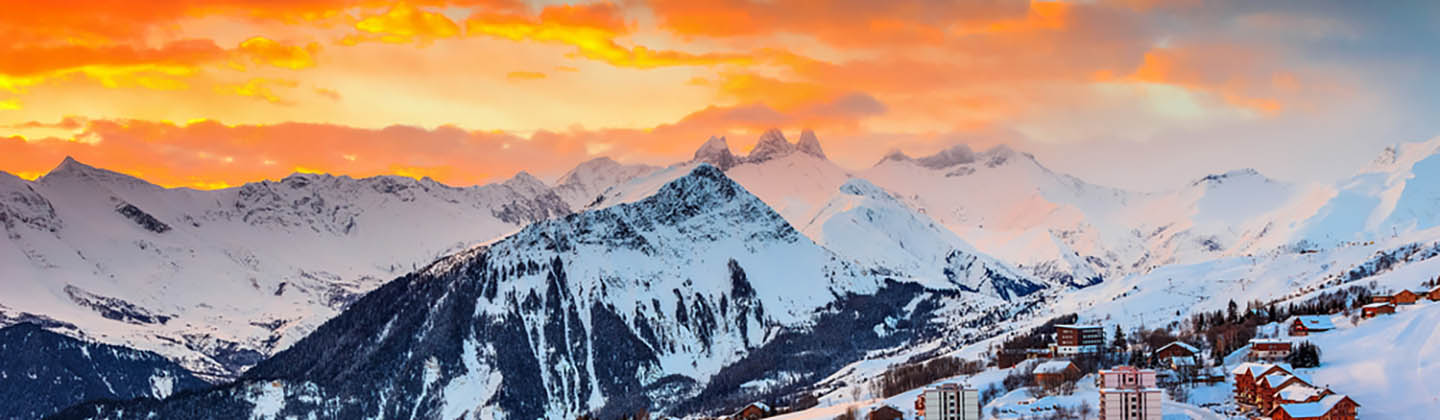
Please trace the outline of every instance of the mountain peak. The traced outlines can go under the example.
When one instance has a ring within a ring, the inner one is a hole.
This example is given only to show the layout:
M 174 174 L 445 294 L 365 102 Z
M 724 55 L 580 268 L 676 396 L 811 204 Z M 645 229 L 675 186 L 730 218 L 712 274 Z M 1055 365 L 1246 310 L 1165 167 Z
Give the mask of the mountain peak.
M 817 157 L 821 159 L 826 159 L 826 156 L 813 130 L 805 129 L 802 133 L 796 144 L 796 148 L 801 152 Z
M 787 140 L 779 129 L 772 128 L 765 131 L 761 136 L 755 147 L 746 158 L 747 161 L 757 163 L 784 156 L 793 152 L 797 149 L 794 144 L 788 142 Z
M 708 163 L 717 167 L 722 170 L 726 170 L 738 164 L 738 159 L 731 151 L 725 137 L 711 136 L 693 155 L 692 161 Z
M 620 163 L 607 156 L 602 156 L 581 163 L 563 175 L 556 181 L 556 185 L 565 185 L 583 183 L 586 176 L 594 173 L 621 166 Z
M 968 145 L 962 144 L 958 144 L 942 150 L 932 155 L 917 159 L 918 163 L 922 166 L 933 169 L 942 169 L 961 164 L 976 162 L 976 155 Z
M 125 174 L 95 167 L 81 162 L 70 156 L 66 156 L 63 161 L 37 180 L 43 183 L 64 179 L 88 179 L 94 181 L 102 181 L 126 183 L 142 185 L 153 185 L 144 180 Z

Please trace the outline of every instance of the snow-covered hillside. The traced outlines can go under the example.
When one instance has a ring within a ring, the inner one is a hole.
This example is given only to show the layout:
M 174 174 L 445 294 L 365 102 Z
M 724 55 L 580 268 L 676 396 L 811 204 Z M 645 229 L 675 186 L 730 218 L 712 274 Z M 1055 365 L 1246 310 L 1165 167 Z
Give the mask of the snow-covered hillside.
M 67 160 L 33 183 L 0 172 L 0 225 L 6 230 L 0 254 L 0 321 L 51 320 L 47 325 L 69 334 L 158 352 L 202 373 L 230 376 L 295 341 L 381 283 L 468 246 L 508 234 L 532 222 L 571 213 L 562 191 L 573 201 L 646 170 L 597 160 L 583 164 L 553 188 L 525 172 L 498 184 L 464 188 L 451 187 L 429 180 L 388 176 L 360 179 L 306 173 L 217 191 L 161 188 L 140 179 Z

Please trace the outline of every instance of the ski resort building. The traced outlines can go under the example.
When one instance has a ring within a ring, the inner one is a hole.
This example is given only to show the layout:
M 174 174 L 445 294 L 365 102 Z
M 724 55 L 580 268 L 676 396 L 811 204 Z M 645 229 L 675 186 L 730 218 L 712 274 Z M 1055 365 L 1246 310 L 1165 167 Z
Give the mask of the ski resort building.
M 916 401 L 917 418 L 921 420 L 981 420 L 981 416 L 979 392 L 975 389 L 965 388 L 955 384 L 945 384 L 926 389 Z
M 1408 305 L 1415 304 L 1418 300 L 1420 295 L 1414 292 L 1407 290 L 1403 290 L 1398 293 L 1391 295 L 1381 295 L 1372 297 L 1372 303 L 1389 303 L 1397 305 Z
M 1292 344 L 1290 341 L 1281 339 L 1252 339 L 1250 342 L 1250 357 L 1255 360 L 1275 361 L 1287 358 L 1292 351 Z
M 1348 397 L 1341 394 L 1331 394 L 1312 402 L 1289 404 L 1282 404 L 1273 409 L 1270 413 L 1271 420 L 1355 420 L 1359 405 Z
M 770 416 L 772 412 L 771 408 L 765 404 L 757 402 L 748 405 L 740 409 L 740 410 L 728 417 L 729 420 L 756 420 Z
M 1301 315 L 1292 317 L 1289 322 L 1291 336 L 1306 336 L 1311 333 L 1316 333 L 1329 331 L 1335 328 L 1328 315 Z
M 1096 354 L 1104 344 L 1104 330 L 1102 326 L 1094 325 L 1056 324 L 1055 342 L 1053 354 L 1057 357 L 1066 357 L 1080 355 Z
M 1173 369 L 1179 370 L 1186 369 L 1196 369 L 1199 365 L 1200 349 L 1183 342 L 1176 341 L 1165 345 L 1160 348 L 1153 353 L 1152 357 L 1155 362 L 1160 365 L 1170 366 Z
M 1293 369 L 1287 364 L 1243 363 L 1231 371 L 1234 378 L 1234 398 L 1238 403 L 1255 406 L 1259 406 L 1259 383 L 1261 378 L 1280 373 L 1293 374 Z
M 1081 372 L 1079 368 L 1072 362 L 1068 360 L 1052 360 L 1041 363 L 1035 367 L 1034 372 L 1035 381 L 1039 384 L 1056 384 L 1079 377 Z
M 1097 379 L 1099 387 L 1099 420 L 1160 420 L 1162 416 L 1162 398 L 1163 392 L 1156 384 L 1156 371 L 1148 369 L 1139 369 L 1127 366 L 1123 366 L 1108 370 L 1101 370 Z
M 1395 305 L 1388 303 L 1372 303 L 1362 307 L 1362 318 L 1371 318 L 1383 314 L 1393 314 L 1395 311 Z
M 1432 301 L 1440 301 L 1440 286 L 1436 286 L 1431 289 L 1424 294 L 1426 298 Z

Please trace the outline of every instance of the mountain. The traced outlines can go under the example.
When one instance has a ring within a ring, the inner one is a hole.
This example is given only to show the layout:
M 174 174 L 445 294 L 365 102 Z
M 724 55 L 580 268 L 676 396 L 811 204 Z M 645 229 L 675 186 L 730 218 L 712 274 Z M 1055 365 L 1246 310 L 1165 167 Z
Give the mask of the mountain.
M 209 385 L 174 363 L 154 353 L 134 350 L 122 347 L 85 342 L 47 331 L 32 323 L 23 323 L 0 329 L 0 391 L 0 419 L 38 419 L 78 403 L 98 399 L 128 399 L 142 397 L 161 399 L 182 391 L 205 388 Z
M 211 391 L 156 401 L 97 403 L 72 408 L 58 418 L 136 418 L 152 414 L 167 418 L 188 418 L 186 413 L 203 412 L 222 417 L 411 418 L 570 418 L 586 412 L 609 418 L 646 409 L 674 415 L 715 414 L 752 400 L 789 401 L 848 363 L 875 353 L 926 343 L 945 343 L 971 336 L 950 331 L 962 325 L 983 325 L 982 318 L 1017 314 L 995 299 L 969 302 L 976 295 L 893 280 L 863 272 L 793 229 L 783 218 L 713 166 L 702 164 L 641 200 L 539 222 L 501 240 L 461 252 L 382 286 L 290 348 L 248 370 L 240 381 Z
M 556 180 L 554 190 L 568 205 L 570 209 L 578 210 L 584 208 L 594 202 L 607 189 L 613 186 L 622 184 L 633 179 L 653 172 L 660 169 L 649 165 L 625 165 L 606 157 L 600 157 L 582 163 Z
M 526 172 L 499 183 L 459 189 L 430 180 L 390 176 L 366 178 L 297 173 L 276 181 L 264 181 L 213 191 L 162 188 L 134 177 L 93 167 L 68 158 L 46 175 L 32 182 L 0 172 L 0 224 L 5 234 L 0 244 L 0 326 L 29 320 L 69 335 L 157 352 L 211 378 L 229 377 L 294 342 L 384 281 L 467 247 L 509 234 L 530 223 L 572 213 L 571 204 L 647 169 L 606 160 L 590 161 L 574 170 L 553 187 Z
M 952 232 L 943 228 L 924 215 L 914 211 L 887 192 L 862 179 L 852 179 L 840 187 L 838 193 L 813 217 L 810 225 L 803 227 L 802 231 L 822 245 L 839 254 L 853 258 L 863 266 L 874 267 L 885 275 L 916 280 L 936 288 L 952 287 L 1008 300 L 1038 291 L 1046 286 L 1000 261 L 982 254 Z

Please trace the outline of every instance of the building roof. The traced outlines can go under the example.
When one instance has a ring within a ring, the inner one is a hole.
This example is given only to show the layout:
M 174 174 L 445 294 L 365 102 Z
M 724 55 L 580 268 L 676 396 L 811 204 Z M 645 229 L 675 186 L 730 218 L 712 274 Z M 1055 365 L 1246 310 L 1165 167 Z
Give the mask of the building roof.
M 1200 353 L 1199 349 L 1186 343 L 1178 341 L 1176 341 L 1165 345 L 1156 350 L 1157 353 L 1164 350 L 1169 347 L 1176 346 L 1184 349 L 1192 353 Z
M 1308 403 L 1282 404 L 1275 410 L 1283 410 L 1292 417 L 1301 418 L 1320 417 L 1329 412 L 1337 404 L 1347 398 L 1344 394 L 1334 394 L 1324 397 L 1319 401 Z
M 1104 327 L 1100 325 L 1092 325 L 1070 324 L 1056 324 L 1055 327 L 1060 328 L 1083 329 L 1100 329 Z
M 1255 338 L 1250 340 L 1250 344 L 1290 344 L 1290 341 L 1285 339 L 1269 338 Z
M 1274 368 L 1278 368 L 1282 372 L 1293 374 L 1294 370 L 1290 365 L 1284 363 L 1272 364 L 1267 364 L 1247 362 L 1241 364 L 1232 370 L 1232 374 L 1237 375 L 1248 372 L 1252 377 L 1257 377 Z
M 1296 382 L 1279 389 L 1275 395 L 1280 398 L 1287 401 L 1306 401 L 1313 397 L 1320 396 L 1324 394 L 1327 390 L 1305 383 Z
M 1381 302 L 1379 303 L 1374 303 L 1365 305 L 1361 308 L 1370 308 L 1389 307 L 1393 307 L 1394 305 L 1390 303 Z
M 1325 315 L 1303 315 L 1293 317 L 1292 324 L 1297 320 L 1302 323 L 1306 329 L 1313 330 L 1331 330 L 1335 328 L 1329 316 Z
M 1054 360 L 1052 361 L 1048 361 L 1040 364 L 1035 367 L 1034 373 L 1041 374 L 1063 373 L 1069 367 L 1073 366 L 1073 363 L 1067 360 Z
M 1239 365 L 1230 372 L 1234 375 L 1239 375 L 1247 372 L 1251 372 L 1252 377 L 1255 373 L 1252 368 L 1262 367 L 1262 372 L 1265 365 L 1258 363 L 1246 362 Z

